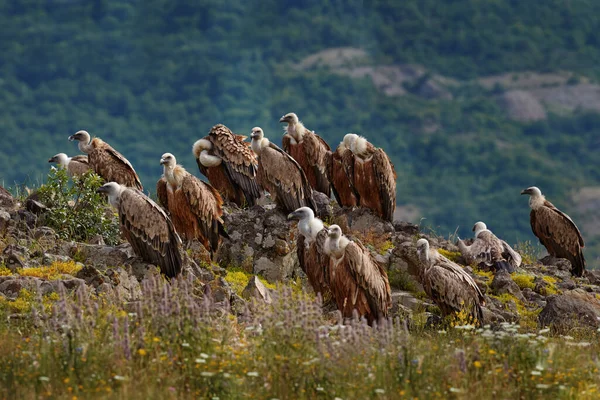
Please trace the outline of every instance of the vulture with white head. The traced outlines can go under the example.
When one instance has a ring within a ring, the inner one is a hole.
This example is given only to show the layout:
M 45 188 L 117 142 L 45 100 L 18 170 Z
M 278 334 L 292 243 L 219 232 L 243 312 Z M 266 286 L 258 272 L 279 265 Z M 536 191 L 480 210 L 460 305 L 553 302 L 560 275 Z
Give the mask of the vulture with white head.
M 483 314 L 481 306 L 484 305 L 484 296 L 472 277 L 461 267 L 442 255 L 435 249 L 431 249 L 426 239 L 418 239 L 417 244 L 417 253 L 419 260 L 419 278 L 427 295 L 440 309 L 443 316 L 452 315 L 463 310 L 467 312 L 472 321 L 481 325 L 483 321 Z
M 320 219 L 315 217 L 313 210 L 307 207 L 301 207 L 288 215 L 288 220 L 298 220 L 297 254 L 299 259 L 300 267 L 306 275 L 315 293 L 320 293 L 322 298 L 326 300 L 332 296 L 329 287 L 329 258 L 324 250 L 324 246 L 328 233 Z
M 193 150 L 200 172 L 207 177 L 209 181 L 221 194 L 227 200 L 236 204 L 240 207 L 249 206 L 254 206 L 261 195 L 262 191 L 256 180 L 258 164 L 257 156 L 251 149 L 248 142 L 244 142 L 245 137 L 234 134 L 229 128 L 219 123 L 210 130 L 209 135 L 195 142 L 193 146 Z
M 79 150 L 88 155 L 88 159 L 90 168 L 107 182 L 116 182 L 125 186 L 143 190 L 141 182 L 136 172 L 130 162 L 120 153 L 107 143 L 98 138 L 91 139 L 87 131 L 81 130 L 69 137 L 69 141 L 79 141 L 78 146 Z
M 328 228 L 328 235 L 324 245 L 325 253 L 330 257 L 329 270 L 329 286 L 339 310 L 345 318 L 351 318 L 355 309 L 359 316 L 364 316 L 370 324 L 388 316 L 388 311 L 392 304 L 391 293 L 387 273 L 383 267 L 376 262 L 367 248 L 359 240 L 353 241 L 343 236 L 341 228 L 337 225 L 333 225 Z
M 529 204 L 531 209 L 530 216 L 531 227 L 534 234 L 545 247 L 551 256 L 568 259 L 571 263 L 572 267 L 571 272 L 573 276 L 582 276 L 585 269 L 586 263 L 583 252 L 584 245 L 584 241 L 578 228 L 569 216 L 558 209 L 546 199 L 538 187 L 529 187 L 521 192 L 522 195 L 526 194 L 530 195 Z
M 177 231 L 184 241 L 190 241 L 197 238 L 210 253 L 212 258 L 220 243 L 221 237 L 229 237 L 224 229 L 221 217 L 223 213 L 222 207 L 223 201 L 218 191 L 209 184 L 202 181 L 185 170 L 182 166 L 178 165 L 175 156 L 170 153 L 164 153 L 161 158 L 160 163 L 164 168 L 164 173 L 157 183 L 157 196 L 161 205 L 168 210 Z
M 480 221 L 475 224 L 473 228 L 475 235 L 474 241 L 468 246 L 461 240 L 458 241 L 458 246 L 461 253 L 469 264 L 476 264 L 489 270 L 513 272 L 521 265 L 522 257 L 504 241 L 498 238 L 487 228 L 486 224 Z
M 341 207 L 354 207 L 360 205 L 360 197 L 354 186 L 354 156 L 350 148 L 352 138 L 347 134 L 343 141 L 339 144 L 337 148 L 330 158 L 330 162 L 328 170 L 328 174 L 334 196 Z
M 278 206 L 288 213 L 305 206 L 315 210 L 316 208 L 312 193 L 312 189 L 302 168 L 291 156 L 265 138 L 263 130 L 259 127 L 252 128 L 251 139 L 252 137 L 251 147 L 258 157 L 258 165 L 257 176 L 258 182 L 263 188 L 269 192 Z
M 295 159 L 304 171 L 311 186 L 315 190 L 330 196 L 330 182 L 327 173 L 327 167 L 330 161 L 331 153 L 329 145 L 319 136 L 313 131 L 308 130 L 298 118 L 295 113 L 289 113 L 280 118 L 279 122 L 288 124 L 284 129 L 284 135 L 282 139 L 282 148 Z
M 173 277 L 180 273 L 182 266 L 182 259 L 180 251 L 181 240 L 176 231 L 171 220 L 159 205 L 139 190 L 121 185 L 115 182 L 109 182 L 100 187 L 96 192 L 108 195 L 108 202 L 118 211 L 121 233 L 131 245 L 135 254 L 147 262 L 159 266 L 163 274 L 169 277 Z
M 393 165 L 386 153 L 380 148 L 376 148 L 363 137 L 353 134 L 347 134 L 344 139 L 354 155 L 353 186 L 360 198 L 360 206 L 368 208 L 375 211 L 382 219 L 392 222 L 396 205 L 396 180 L 397 176 Z
M 50 163 L 55 163 L 61 167 L 65 169 L 70 177 L 77 177 L 81 176 L 91 169 L 86 155 L 80 155 L 69 157 L 64 153 L 59 153 L 54 156 L 47 161 Z

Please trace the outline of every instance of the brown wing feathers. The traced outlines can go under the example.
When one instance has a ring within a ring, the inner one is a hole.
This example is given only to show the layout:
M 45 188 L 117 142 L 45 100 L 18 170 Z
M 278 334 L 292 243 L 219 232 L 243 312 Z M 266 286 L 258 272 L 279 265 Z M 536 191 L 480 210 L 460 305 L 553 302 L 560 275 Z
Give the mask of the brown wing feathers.
M 122 155 L 108 144 L 98 138 L 94 138 L 91 142 L 93 149 L 88 155 L 89 163 L 93 170 L 107 182 L 113 181 L 127 186 L 143 190 L 141 182 L 131 163 Z

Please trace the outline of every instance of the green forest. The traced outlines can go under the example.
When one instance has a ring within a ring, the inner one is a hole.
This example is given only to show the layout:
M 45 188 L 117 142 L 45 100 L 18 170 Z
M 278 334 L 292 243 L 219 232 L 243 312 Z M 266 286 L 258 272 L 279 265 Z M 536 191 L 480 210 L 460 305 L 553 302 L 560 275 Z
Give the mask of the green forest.
M 461 237 L 470 237 L 472 224 L 481 219 L 499 236 L 512 243 L 534 240 L 530 229 L 527 199 L 519 194 L 523 188 L 535 185 L 580 225 L 600 217 L 597 206 L 580 204 L 579 190 L 600 188 L 600 109 L 592 104 L 600 71 L 600 2 L 589 0 L 459 0 L 455 1 L 415 0 L 235 1 L 127 0 L 0 0 L 0 121 L 3 143 L 0 149 L 0 183 L 6 187 L 37 186 L 45 181 L 50 157 L 61 151 L 73 156 L 79 150 L 66 138 L 82 128 L 110 143 L 133 163 L 147 190 L 152 191 L 161 173 L 160 154 L 171 151 L 187 169 L 199 176 L 190 147 L 215 124 L 223 123 L 239 134 L 249 134 L 251 127 L 262 126 L 267 136 L 279 144 L 282 130 L 278 117 L 292 111 L 334 147 L 348 131 L 363 135 L 390 155 L 398 174 L 398 206 L 416 209 L 410 219 L 445 236 L 458 230 Z M 344 68 L 412 66 L 423 72 L 399 85 L 402 94 L 388 94 L 368 75 L 351 76 L 322 63 L 307 68 L 304 59 L 324 50 L 343 47 L 362 50 L 367 56 L 346 61 Z M 533 96 L 545 96 L 543 117 L 526 120 L 512 118 L 500 100 L 513 88 L 530 90 Z M 596 266 L 600 248 L 600 233 L 589 224 L 583 228 L 590 268 Z M 528 88 L 522 77 L 561 75 L 569 78 Z M 552 93 L 565 93 L 577 104 L 561 106 L 562 97 Z M 487 85 L 485 78 L 500 75 L 510 78 Z M 439 89 L 437 96 L 426 91 L 432 86 Z

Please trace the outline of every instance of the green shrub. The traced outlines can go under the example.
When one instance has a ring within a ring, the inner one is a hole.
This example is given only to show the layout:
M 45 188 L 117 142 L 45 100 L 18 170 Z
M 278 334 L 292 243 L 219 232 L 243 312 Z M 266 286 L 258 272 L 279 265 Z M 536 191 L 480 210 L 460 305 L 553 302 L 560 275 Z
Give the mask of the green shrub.
M 80 177 L 74 177 L 71 184 L 67 173 L 63 168 L 50 170 L 48 177 L 48 182 L 40 187 L 38 191 L 40 200 L 48 207 L 48 211 L 44 214 L 44 223 L 55 230 L 60 238 L 67 240 L 86 241 L 97 235 L 101 235 L 106 243 L 112 245 L 119 243 L 119 227 L 115 218 L 108 216 L 106 211 L 108 206 L 104 197 L 95 191 L 102 185 L 102 178 L 90 171 Z

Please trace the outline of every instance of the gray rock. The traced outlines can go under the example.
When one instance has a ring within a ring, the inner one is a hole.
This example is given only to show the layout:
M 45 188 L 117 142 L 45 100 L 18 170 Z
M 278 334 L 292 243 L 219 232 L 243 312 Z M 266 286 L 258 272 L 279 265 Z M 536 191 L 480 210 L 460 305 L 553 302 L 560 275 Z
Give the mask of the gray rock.
M 16 202 L 16 201 L 9 191 L 4 188 L 4 187 L 0 186 L 0 207 L 3 208 L 9 209 L 15 206 Z
M 244 299 L 256 299 L 264 302 L 268 304 L 272 304 L 272 300 L 269 289 L 259 280 L 257 276 L 252 276 L 241 294 Z
M 62 279 L 58 282 L 61 282 L 67 290 L 74 291 L 78 289 L 80 287 L 85 285 L 85 281 L 83 279 L 75 278 L 71 278 L 67 279 Z
M 405 291 L 392 291 L 392 310 L 395 308 L 394 305 L 397 304 L 401 307 L 398 308 L 405 308 L 415 312 L 425 311 L 429 307 L 433 307 L 434 305 L 416 298 L 412 293 Z
M 87 265 L 91 265 L 99 267 L 114 267 L 123 265 L 131 258 L 135 257 L 131 246 L 127 243 L 114 247 L 110 246 L 94 245 L 79 243 L 71 247 L 69 256 L 75 259 L 82 262 Z
M 34 214 L 38 215 L 46 211 L 48 209 L 45 205 L 38 201 L 30 198 L 28 198 L 25 203 L 26 210 L 31 212 Z
M 333 218 L 333 223 L 337 224 L 342 228 L 343 232 L 368 232 L 374 235 L 381 235 L 385 233 L 390 233 L 395 231 L 394 226 L 388 221 L 382 219 L 371 210 L 363 207 L 358 207 L 352 210 L 342 209 L 337 210 Z
M 499 295 L 506 293 L 508 293 L 512 295 L 521 301 L 526 301 L 519 287 L 512 279 L 510 275 L 505 271 L 500 271 L 495 274 L 494 278 L 490 284 L 490 288 L 494 294 Z
M 42 282 L 39 278 L 35 278 L 15 277 L 11 277 L 0 284 L 0 293 L 4 295 L 8 298 L 13 300 L 17 298 L 21 290 L 25 289 L 29 291 L 34 292 L 40 287 Z
M 600 323 L 600 302 L 594 294 L 588 293 L 581 289 L 575 289 L 556 296 L 551 296 L 547 298 L 547 305 L 541 312 L 539 316 L 539 324 L 543 327 L 549 327 L 558 332 L 565 332 L 573 328 L 586 327 L 596 329 Z
M 120 299 L 124 301 L 131 301 L 138 300 L 142 294 L 140 285 L 137 279 L 122 268 L 117 268 L 115 269 L 109 269 L 106 271 L 106 275 L 109 279 L 112 285 L 113 293 Z M 100 285 L 99 288 L 103 286 L 104 285 Z
M 0 236 L 4 236 L 6 233 L 10 224 L 11 220 L 11 216 L 7 211 L 0 209 Z
M 105 276 L 100 273 L 97 269 L 92 266 L 87 265 L 77 272 L 76 277 L 85 281 L 86 284 L 94 288 L 97 288 L 106 281 Z
M 56 235 L 55 231 L 51 228 L 49 227 L 43 226 L 41 227 L 35 228 L 32 233 L 32 236 L 36 239 L 40 240 L 38 239 L 44 238 L 52 240 L 56 240 Z
M 315 212 L 316 216 L 324 220 L 331 218 L 334 214 L 334 206 L 336 210 L 340 208 L 339 207 L 336 202 L 331 200 L 331 198 L 327 196 L 323 193 L 317 191 L 313 191 L 313 199 L 316 205 L 316 209 Z
M 12 272 L 16 272 L 19 268 L 27 268 L 29 265 L 28 261 L 29 257 L 28 251 L 25 247 L 17 245 L 11 244 L 6 247 L 3 252 L 3 262 L 8 269 Z

